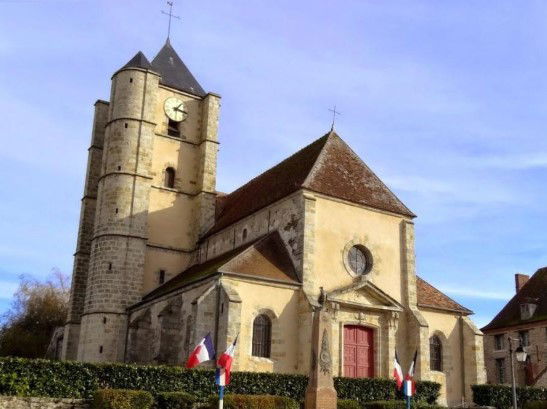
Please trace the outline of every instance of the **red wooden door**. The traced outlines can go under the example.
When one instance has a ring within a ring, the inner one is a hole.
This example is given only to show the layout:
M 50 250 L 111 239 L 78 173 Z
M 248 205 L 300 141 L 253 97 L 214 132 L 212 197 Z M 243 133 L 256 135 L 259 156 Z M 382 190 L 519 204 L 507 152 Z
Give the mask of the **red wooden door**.
M 344 326 L 344 376 L 349 377 L 374 377 L 374 365 L 373 330 L 370 328 L 352 325 Z

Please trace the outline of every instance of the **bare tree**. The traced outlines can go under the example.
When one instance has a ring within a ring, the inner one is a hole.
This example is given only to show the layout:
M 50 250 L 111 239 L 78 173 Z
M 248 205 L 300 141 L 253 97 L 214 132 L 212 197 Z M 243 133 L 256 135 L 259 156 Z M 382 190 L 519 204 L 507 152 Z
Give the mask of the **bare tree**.
M 37 280 L 27 276 L 20 276 L 20 283 L 10 310 L 3 315 L 0 330 L 0 356 L 15 356 L 33 358 L 39 358 L 43 357 L 47 348 L 52 334 L 55 328 L 63 325 L 66 318 L 69 294 L 69 278 L 58 269 L 53 269 L 49 277 L 43 282 Z

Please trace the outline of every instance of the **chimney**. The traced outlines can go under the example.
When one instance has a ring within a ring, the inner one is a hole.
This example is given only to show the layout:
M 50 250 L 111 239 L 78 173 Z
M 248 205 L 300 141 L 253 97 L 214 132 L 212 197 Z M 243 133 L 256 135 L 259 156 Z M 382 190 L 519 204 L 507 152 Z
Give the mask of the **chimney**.
M 516 274 L 515 275 L 515 283 L 516 293 L 518 293 L 526 283 L 529 279 L 529 277 L 530 276 L 518 273 Z

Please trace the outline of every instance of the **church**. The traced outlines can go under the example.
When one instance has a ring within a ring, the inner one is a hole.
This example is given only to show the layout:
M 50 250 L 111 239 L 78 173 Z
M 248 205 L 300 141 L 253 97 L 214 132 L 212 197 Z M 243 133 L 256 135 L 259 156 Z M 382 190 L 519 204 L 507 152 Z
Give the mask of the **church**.
M 405 371 L 417 349 L 416 378 L 442 383 L 440 403 L 454 405 L 472 401 L 470 385 L 485 382 L 482 334 L 471 321 L 469 311 L 415 274 L 414 215 L 355 153 L 333 129 L 229 194 L 216 191 L 216 176 L 220 95 L 204 91 L 168 40 L 151 62 L 141 51 L 113 74 L 109 101 L 96 101 L 75 257 L 68 318 L 64 329 L 62 359 L 96 362 L 113 361 L 149 364 L 182 365 L 196 344 L 209 332 L 218 351 L 222 351 L 238 336 L 234 370 L 306 374 L 310 369 L 312 314 L 320 296 L 329 309 L 332 333 L 331 353 L 334 376 L 390 378 L 396 350 Z

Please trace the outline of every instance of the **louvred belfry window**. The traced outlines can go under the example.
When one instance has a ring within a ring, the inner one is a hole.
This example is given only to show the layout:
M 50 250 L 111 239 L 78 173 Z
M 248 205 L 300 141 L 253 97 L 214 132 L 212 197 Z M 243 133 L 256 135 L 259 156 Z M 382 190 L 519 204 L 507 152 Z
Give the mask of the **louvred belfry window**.
M 438 336 L 432 336 L 430 339 L 430 369 L 436 371 L 442 371 L 442 344 Z
M 263 357 L 270 358 L 271 342 L 271 321 L 269 317 L 263 314 L 256 317 L 253 323 L 252 356 Z

